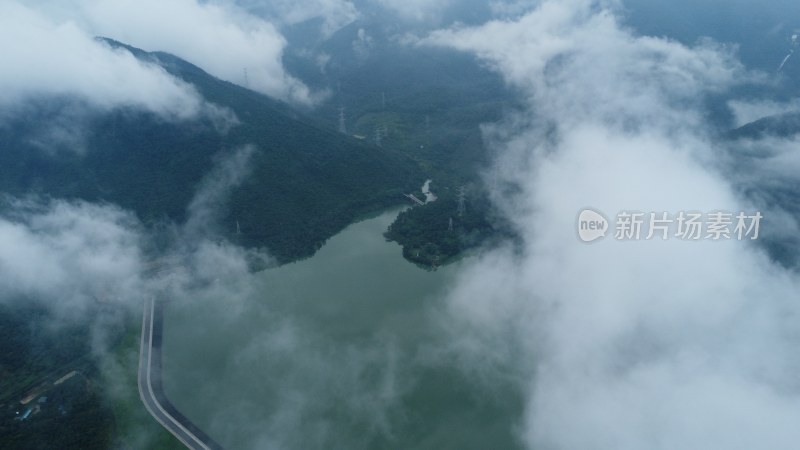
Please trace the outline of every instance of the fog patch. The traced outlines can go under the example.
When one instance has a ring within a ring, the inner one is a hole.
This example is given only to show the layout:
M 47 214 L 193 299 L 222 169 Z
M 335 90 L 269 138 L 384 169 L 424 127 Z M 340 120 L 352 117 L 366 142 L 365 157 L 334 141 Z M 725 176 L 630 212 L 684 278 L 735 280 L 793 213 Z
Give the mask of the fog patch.
M 545 2 L 518 20 L 490 22 L 480 27 L 445 30 L 431 34 L 422 44 L 446 46 L 474 53 L 529 99 L 529 106 L 486 130 L 485 137 L 497 152 L 496 165 L 487 175 L 487 185 L 496 187 L 493 198 L 514 224 L 525 242 L 520 252 L 498 250 L 475 260 L 451 296 L 442 319 L 451 324 L 452 350 L 465 368 L 488 382 L 505 379 L 494 367 L 504 368 L 527 392 L 525 424 L 520 433 L 530 448 L 583 448 L 616 449 L 673 448 L 745 449 L 764 445 L 766 435 L 772 448 L 791 448 L 800 436 L 792 424 L 799 419 L 800 388 L 793 374 L 800 363 L 795 351 L 800 334 L 796 324 L 799 283 L 795 273 L 774 263 L 761 246 L 736 242 L 702 242 L 661 241 L 581 243 L 575 236 L 575 215 L 586 206 L 605 211 L 750 210 L 759 203 L 759 194 L 738 189 L 743 172 L 728 172 L 731 155 L 705 120 L 702 97 L 760 77 L 744 71 L 733 50 L 706 40 L 690 48 L 667 39 L 641 36 L 621 25 L 616 12 L 599 2 L 579 1 Z

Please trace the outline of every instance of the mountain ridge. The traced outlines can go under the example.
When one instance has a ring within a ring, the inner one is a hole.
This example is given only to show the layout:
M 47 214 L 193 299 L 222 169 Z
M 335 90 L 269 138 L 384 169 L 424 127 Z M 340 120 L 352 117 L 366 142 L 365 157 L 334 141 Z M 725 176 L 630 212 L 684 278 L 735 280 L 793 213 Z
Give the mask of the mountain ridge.
M 0 133 L 0 191 L 18 196 L 31 192 L 50 197 L 113 203 L 135 212 L 147 225 L 167 221 L 182 223 L 187 219 L 187 208 L 204 178 L 219 159 L 248 144 L 257 147 L 250 164 L 250 175 L 231 190 L 226 210 L 220 217 L 219 235 L 249 247 L 263 247 L 281 263 L 312 255 L 321 243 L 357 218 L 402 201 L 400 194 L 425 181 L 416 163 L 401 153 L 367 144 L 327 128 L 281 102 L 212 76 L 182 58 L 163 52 L 148 52 L 110 39 L 99 38 L 113 47 L 127 50 L 139 59 L 159 66 L 172 75 L 194 86 L 207 102 L 233 111 L 239 123 L 223 133 L 207 118 L 172 123 L 145 111 L 121 107 L 105 113 L 86 108 L 76 98 L 45 98 L 31 103 L 24 114 L 15 115 Z M 83 126 L 84 151 L 41 149 L 31 141 L 52 122 L 65 116 Z M 70 114 L 75 110 L 85 111 L 77 119 Z

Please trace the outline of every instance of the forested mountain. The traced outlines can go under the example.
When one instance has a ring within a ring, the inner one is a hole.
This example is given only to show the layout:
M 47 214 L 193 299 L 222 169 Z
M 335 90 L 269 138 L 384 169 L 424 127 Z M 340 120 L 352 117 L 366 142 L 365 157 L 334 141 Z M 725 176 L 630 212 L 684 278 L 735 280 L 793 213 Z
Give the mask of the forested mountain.
M 92 111 L 73 98 L 39 99 L 0 128 L 0 191 L 21 196 L 31 192 L 59 198 L 74 198 L 113 203 L 134 211 L 147 224 L 169 219 L 179 223 L 186 219 L 187 209 L 199 185 L 216 163 L 245 145 L 255 146 L 247 177 L 230 194 L 228 211 L 221 213 L 220 233 L 248 246 L 264 247 L 281 262 L 311 255 L 319 244 L 359 216 L 402 200 L 401 193 L 424 181 L 415 162 L 397 152 L 366 143 L 320 126 L 281 103 L 250 90 L 216 78 L 184 60 L 165 53 L 149 53 L 109 40 L 109 44 L 126 49 L 139 58 L 159 65 L 172 74 L 195 86 L 207 101 L 234 113 L 238 123 L 226 130 L 208 118 L 186 121 L 168 121 L 147 112 L 119 108 L 109 112 Z M 74 139 L 80 148 L 62 148 L 38 138 L 42 131 L 67 116 L 81 119 Z
M 351 23 L 326 40 L 287 53 L 287 65 L 292 71 L 318 89 L 330 86 L 333 91 L 329 100 L 311 113 L 332 128 L 336 127 L 340 109 L 344 110 L 348 131 L 374 142 L 380 133 L 383 147 L 397 149 L 413 158 L 441 185 L 458 185 L 476 181 L 478 171 L 492 159 L 484 145 L 480 126 L 500 120 L 504 111 L 512 110 L 520 104 L 498 75 L 476 61 L 472 56 L 433 46 L 419 45 L 398 41 L 395 28 L 385 26 L 383 19 L 367 17 Z M 307 58 L 308 54 L 333 55 L 321 70 L 316 60 Z

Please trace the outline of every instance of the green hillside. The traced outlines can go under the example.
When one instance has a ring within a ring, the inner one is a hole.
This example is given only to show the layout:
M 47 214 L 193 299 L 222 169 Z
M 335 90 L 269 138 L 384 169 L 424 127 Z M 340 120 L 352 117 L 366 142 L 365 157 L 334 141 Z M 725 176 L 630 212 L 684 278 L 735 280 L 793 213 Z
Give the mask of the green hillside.
M 113 45 L 126 48 L 140 58 L 159 64 L 171 73 L 194 85 L 208 101 L 232 110 L 241 122 L 226 134 L 219 133 L 209 118 L 188 122 L 170 122 L 145 112 L 121 108 L 109 113 L 91 112 L 74 99 L 42 99 L 31 103 L 24 113 L 16 115 L 0 132 L 0 190 L 17 195 L 33 192 L 48 196 L 110 202 L 134 211 L 146 223 L 152 224 L 166 219 L 182 223 L 186 218 L 186 209 L 200 183 L 217 161 L 244 145 L 252 144 L 257 148 L 250 164 L 252 170 L 245 182 L 231 193 L 228 211 L 222 213 L 221 234 L 249 246 L 264 247 L 281 262 L 311 255 L 321 243 L 361 215 L 402 201 L 401 193 L 421 184 L 424 179 L 416 163 L 402 154 L 342 135 L 298 114 L 285 105 L 260 94 L 213 77 L 194 65 L 166 53 L 149 53 L 109 41 Z M 83 135 L 84 150 L 40 148 L 31 138 L 48 124 L 73 110 L 83 111 L 78 117 L 86 131 Z

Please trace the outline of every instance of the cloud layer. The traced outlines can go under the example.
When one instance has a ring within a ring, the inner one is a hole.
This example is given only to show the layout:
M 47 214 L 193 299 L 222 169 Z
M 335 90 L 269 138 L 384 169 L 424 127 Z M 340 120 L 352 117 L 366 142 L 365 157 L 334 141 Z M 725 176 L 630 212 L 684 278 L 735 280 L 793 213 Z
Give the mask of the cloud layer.
M 8 64 L 0 80 L 3 90 L 0 101 L 9 102 L 31 95 L 80 95 L 103 107 L 130 105 L 184 118 L 195 113 L 202 101 L 192 87 L 170 76 L 160 69 L 138 61 L 126 52 L 113 50 L 94 40 L 94 36 L 104 36 L 150 51 L 169 52 L 196 64 L 213 75 L 280 99 L 309 106 L 322 97 L 285 71 L 282 61 L 283 52 L 287 44 L 280 32 L 271 22 L 249 13 L 232 2 L 199 2 L 195 0 L 180 0 L 168 2 L 116 0 L 112 1 L 74 0 L 63 2 L 42 0 L 24 4 L 14 1 L 1 4 L 0 35 L 5 41 L 25 44 L 4 46 L 0 54 Z
M 283 25 L 295 25 L 307 21 L 318 19 L 322 22 L 320 31 L 323 37 L 328 37 L 333 33 L 360 17 L 360 13 L 352 1 L 344 0 L 308 0 L 300 2 L 291 0 L 278 0 L 267 2 L 259 0 L 239 0 L 235 2 L 241 7 L 259 16 Z
M 195 0 L 180 0 L 165 2 L 156 0 L 138 1 L 129 0 L 101 1 L 86 0 L 79 2 L 83 20 L 94 33 L 113 38 L 150 51 L 166 51 L 196 64 L 215 76 L 250 88 L 278 98 L 310 105 L 314 100 L 312 94 L 304 84 L 286 72 L 281 61 L 286 41 L 273 24 L 246 12 L 231 2 L 199 2 Z M 247 80 L 243 73 L 247 69 Z
M 0 6 L 0 39 L 7 43 L 0 50 L 0 57 L 5 63 L 0 79 L 0 105 L 8 108 L 41 97 L 59 97 L 76 96 L 94 106 L 105 109 L 121 106 L 129 106 L 145 109 L 166 117 L 184 119 L 197 115 L 204 103 L 193 87 L 174 78 L 159 68 L 139 61 L 126 51 L 114 50 L 107 45 L 97 41 L 74 22 L 53 20 L 37 11 L 14 2 L 3 2 Z
M 760 247 L 739 242 L 605 241 L 591 246 L 580 243 L 575 236 L 575 214 L 588 205 L 614 216 L 618 211 L 753 210 L 755 199 L 742 196 L 720 161 L 727 157 L 704 118 L 703 97 L 750 78 L 730 50 L 707 41 L 690 48 L 665 39 L 640 36 L 620 24 L 614 10 L 590 1 L 547 2 L 519 19 L 433 33 L 425 42 L 473 52 L 530 100 L 528 109 L 485 131 L 498 153 L 498 164 L 488 177 L 497 201 L 515 223 L 525 242 L 520 252 L 497 250 L 474 262 L 451 297 L 448 317 L 454 321 L 452 351 L 462 355 L 466 367 L 491 381 L 509 370 L 529 392 L 523 437 L 529 448 L 550 449 L 792 448 L 800 437 L 794 424 L 799 418 L 800 388 L 793 374 L 798 366 L 797 298 L 800 286 L 795 275 L 772 262 Z
M 145 291 L 141 277 L 142 264 L 140 227 L 134 217 L 114 207 L 94 205 L 81 202 L 18 200 L 7 200 L 0 218 L 0 291 L 0 301 L 13 301 L 24 297 L 28 301 L 45 301 L 58 316 L 79 319 L 95 306 L 127 307 L 142 299 Z
M 523 237 L 522 249 L 498 249 L 469 262 L 439 319 L 448 334 L 448 350 L 463 370 L 485 385 L 512 382 L 526 392 L 526 412 L 520 434 L 528 447 L 539 449 L 791 449 L 799 442 L 800 396 L 797 317 L 798 277 L 774 263 L 760 247 L 739 242 L 601 242 L 587 247 L 575 237 L 575 215 L 588 205 L 613 215 L 616 211 L 747 210 L 762 206 L 763 197 L 743 195 L 738 183 L 779 187 L 796 182 L 796 141 L 776 139 L 742 144 L 750 153 L 772 150 L 749 177 L 739 173 L 705 119 L 704 97 L 754 77 L 741 67 L 733 50 L 708 41 L 688 47 L 666 39 L 641 36 L 621 25 L 616 11 L 587 0 L 547 1 L 518 19 L 435 32 L 421 42 L 473 53 L 503 76 L 527 101 L 527 108 L 484 130 L 486 139 L 497 152 L 497 164 L 486 177 L 495 199 Z M 77 9 L 43 1 L 30 8 L 13 2 L 0 4 L 0 38 L 31 45 L 2 48 L 0 56 L 13 63 L 0 76 L 0 105 L 12 105 L 35 95 L 77 95 L 98 107 L 136 106 L 170 117 L 186 118 L 203 105 L 194 90 L 159 70 L 91 39 L 98 32 L 152 50 L 166 50 L 195 62 L 219 77 L 242 83 L 246 67 L 252 87 L 275 96 L 309 104 L 315 96 L 283 70 L 280 60 L 286 43 L 274 26 L 229 3 L 180 0 L 174 2 L 88 1 L 70 3 Z M 234 299 L 226 306 L 233 318 L 248 294 L 247 253 L 234 246 L 205 239 L 228 190 L 244 178 L 251 149 L 245 147 L 220 165 L 199 188 L 186 228 L 174 232 L 201 236 L 190 244 L 176 237 L 172 253 L 180 269 L 145 280 L 144 232 L 133 217 L 113 207 L 61 201 L 39 202 L 13 200 L 0 217 L 0 301 L 20 296 L 46 298 L 57 310 L 76 314 L 105 301 L 129 307 L 156 290 L 175 296 Z M 293 405 L 278 412 L 263 446 L 278 445 L 287 427 L 304 421 L 300 402 L 309 393 L 338 392 L 352 414 L 373 418 L 380 428 L 395 399 L 391 346 L 312 351 L 321 345 L 312 334 L 279 317 L 250 341 L 256 354 L 267 351 L 295 364 L 283 385 L 304 387 L 285 390 L 281 405 Z M 359 397 L 364 362 L 387 367 L 376 384 Z M 413 10 L 419 2 L 382 2 L 421 21 L 428 10 Z M 313 16 L 308 12 L 280 2 L 289 23 Z M 733 103 L 739 117 L 777 106 Z M 353 18 L 351 4 L 342 1 L 348 14 L 329 16 L 332 28 Z M 333 382 L 315 377 L 336 364 Z M 782 233 L 797 233 L 796 223 L 786 218 Z M 294 355 L 297 349 L 309 349 L 301 360 Z

